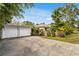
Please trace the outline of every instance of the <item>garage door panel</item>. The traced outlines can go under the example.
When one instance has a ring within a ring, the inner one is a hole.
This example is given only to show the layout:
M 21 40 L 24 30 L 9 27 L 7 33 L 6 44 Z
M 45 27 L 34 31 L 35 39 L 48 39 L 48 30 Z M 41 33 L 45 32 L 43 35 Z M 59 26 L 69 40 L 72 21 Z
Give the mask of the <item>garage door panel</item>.
M 31 32 L 30 30 L 32 29 L 29 28 L 20 28 L 20 36 L 29 36 Z
M 17 37 L 17 28 L 15 27 L 6 27 L 1 31 L 3 31 L 2 34 L 2 38 L 8 38 L 13 37 Z

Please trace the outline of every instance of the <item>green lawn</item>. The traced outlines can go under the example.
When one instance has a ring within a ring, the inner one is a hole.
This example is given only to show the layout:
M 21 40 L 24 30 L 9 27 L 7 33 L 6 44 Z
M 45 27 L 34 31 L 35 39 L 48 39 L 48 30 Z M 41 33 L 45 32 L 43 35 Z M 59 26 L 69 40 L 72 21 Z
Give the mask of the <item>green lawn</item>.
M 49 39 L 62 41 L 71 43 L 75 44 L 79 44 L 79 31 L 74 32 L 73 34 L 69 35 L 64 38 L 56 37 L 48 37 Z

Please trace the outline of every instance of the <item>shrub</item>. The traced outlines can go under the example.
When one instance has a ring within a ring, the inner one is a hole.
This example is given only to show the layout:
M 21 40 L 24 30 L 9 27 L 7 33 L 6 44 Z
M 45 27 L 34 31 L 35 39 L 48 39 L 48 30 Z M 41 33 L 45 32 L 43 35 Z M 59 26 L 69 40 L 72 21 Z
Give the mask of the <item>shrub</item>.
M 59 27 L 57 31 L 57 33 L 58 31 L 57 36 L 61 37 L 65 37 L 65 31 L 64 27 Z
M 65 30 L 65 34 L 68 35 L 72 33 L 73 33 L 74 29 L 74 28 L 67 23 L 65 23 L 64 28 Z
M 47 31 L 47 36 L 51 36 L 51 29 L 49 28 L 45 31 Z
M 33 27 L 32 30 L 31 35 L 36 36 L 40 35 L 39 34 L 39 32 L 37 28 Z

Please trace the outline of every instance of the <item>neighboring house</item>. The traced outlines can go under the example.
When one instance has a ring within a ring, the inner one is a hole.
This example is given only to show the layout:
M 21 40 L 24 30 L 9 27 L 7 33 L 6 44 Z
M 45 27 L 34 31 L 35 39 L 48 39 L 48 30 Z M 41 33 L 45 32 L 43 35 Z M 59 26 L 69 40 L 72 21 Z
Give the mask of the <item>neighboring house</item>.
M 39 34 L 42 34 L 43 31 L 44 36 L 47 36 L 47 31 L 46 30 L 48 27 L 48 25 L 44 24 L 39 24 L 35 26 L 35 27 L 39 29 Z
M 30 36 L 31 34 L 31 27 L 29 26 L 24 26 L 18 25 L 14 24 L 16 25 L 12 24 L 7 24 L 3 26 L 5 27 L 3 29 L 2 27 L 1 34 L 2 35 L 0 35 L 2 39 L 7 38 L 22 37 L 25 36 Z

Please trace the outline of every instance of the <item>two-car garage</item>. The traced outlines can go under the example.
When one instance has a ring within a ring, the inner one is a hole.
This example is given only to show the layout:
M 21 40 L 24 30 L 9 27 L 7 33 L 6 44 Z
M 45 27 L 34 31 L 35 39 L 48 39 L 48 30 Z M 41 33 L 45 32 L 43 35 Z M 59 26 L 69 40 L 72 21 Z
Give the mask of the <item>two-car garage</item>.
M 30 36 L 31 34 L 31 27 L 27 26 L 14 25 L 10 24 L 8 24 L 4 25 L 4 28 L 2 29 L 2 33 L 1 37 L 2 39 L 7 38 L 22 37 L 23 36 Z

